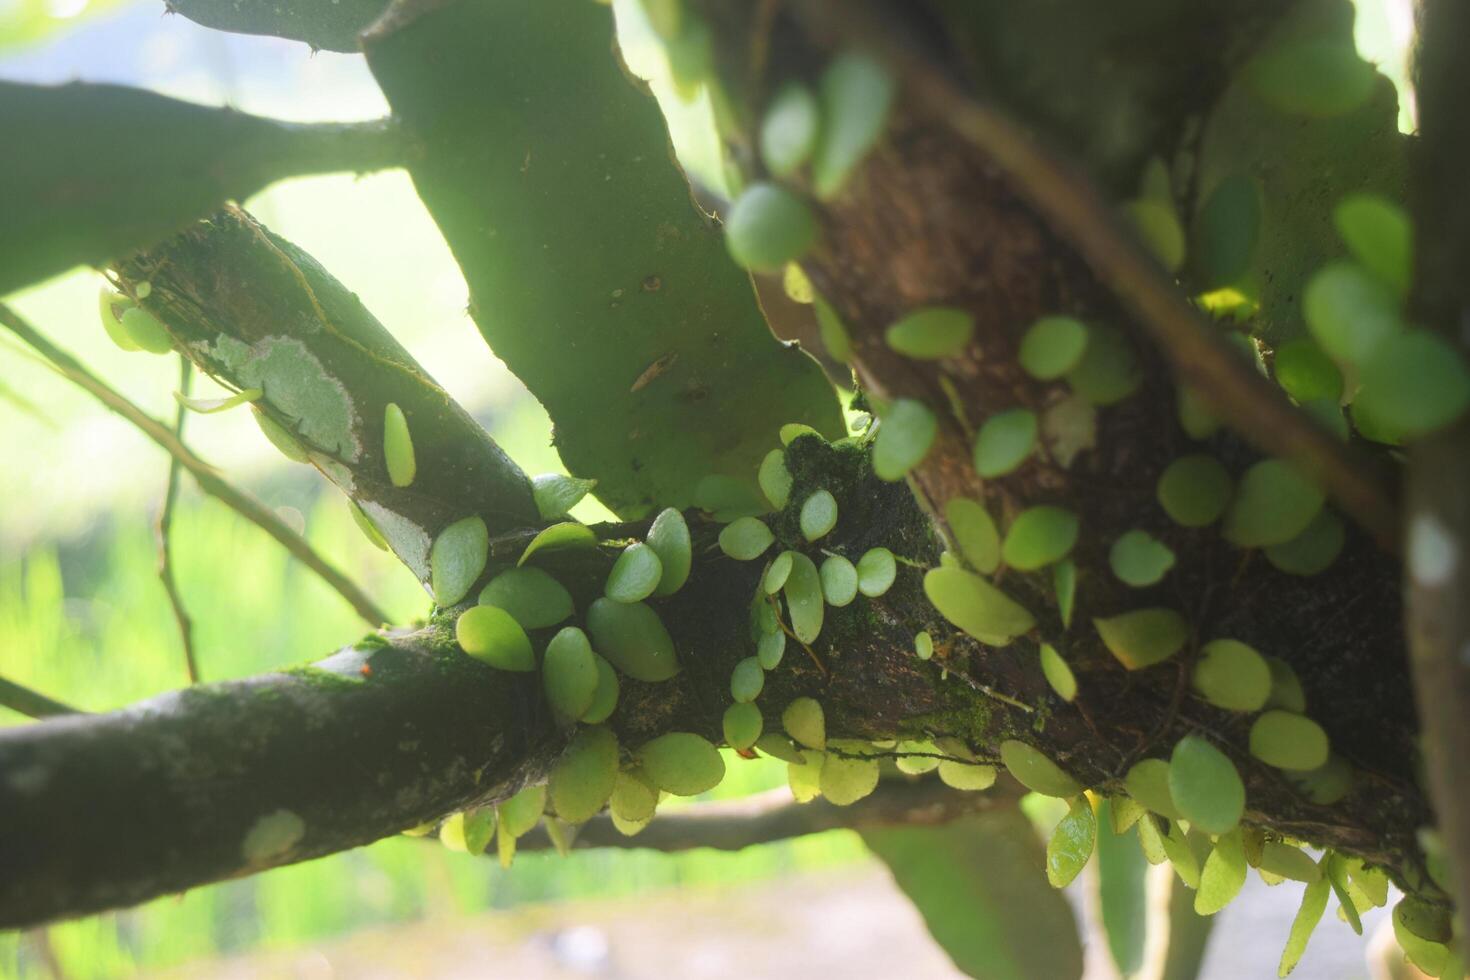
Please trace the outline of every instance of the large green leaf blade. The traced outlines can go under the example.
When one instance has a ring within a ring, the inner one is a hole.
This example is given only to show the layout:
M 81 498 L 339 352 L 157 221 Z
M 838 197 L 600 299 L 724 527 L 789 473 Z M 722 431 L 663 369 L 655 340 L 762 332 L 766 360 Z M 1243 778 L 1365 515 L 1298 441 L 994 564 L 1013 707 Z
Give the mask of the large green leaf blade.
M 776 341 L 765 324 L 746 274 L 730 262 L 718 228 L 693 205 L 685 177 L 672 162 L 664 119 L 652 98 L 629 81 L 612 50 L 613 20 L 607 7 L 582 0 L 499 0 L 452 3 L 428 10 L 397 6 L 364 39 L 370 65 L 404 126 L 423 146 L 410 168 L 421 196 L 445 235 L 471 287 L 471 311 L 491 347 L 543 402 L 556 425 L 556 445 L 572 473 L 598 479 L 598 497 L 625 516 L 691 503 L 700 478 L 720 474 L 754 484 L 758 465 L 784 422 L 804 422 L 833 437 L 843 434 L 835 394 L 811 358 Z
M 359 51 L 358 35 L 379 17 L 388 5 L 387 0 L 299 0 L 283 3 L 278 0 L 170 0 L 169 9 L 209 28 L 228 32 L 273 36 L 306 42 L 313 48 L 352 53 Z
M 370 125 L 297 125 L 188 103 L 146 91 L 119 86 L 76 83 L 53 87 L 0 82 L 0 127 L 8 148 L 0 159 L 0 295 L 82 263 L 99 264 L 164 239 L 196 217 L 205 216 L 230 199 L 241 200 L 275 180 L 288 176 L 348 169 L 368 170 L 391 163 L 397 144 L 382 127 Z
M 888 865 L 895 879 L 918 908 L 932 934 L 963 972 L 980 980 L 1029 980 L 1040 977 L 1063 980 L 1082 976 L 1083 958 L 1073 913 L 1064 895 L 1049 886 L 1043 873 L 1046 852 L 1030 821 L 1016 809 L 974 815 L 937 827 L 912 826 L 862 830 L 862 837 L 869 848 Z

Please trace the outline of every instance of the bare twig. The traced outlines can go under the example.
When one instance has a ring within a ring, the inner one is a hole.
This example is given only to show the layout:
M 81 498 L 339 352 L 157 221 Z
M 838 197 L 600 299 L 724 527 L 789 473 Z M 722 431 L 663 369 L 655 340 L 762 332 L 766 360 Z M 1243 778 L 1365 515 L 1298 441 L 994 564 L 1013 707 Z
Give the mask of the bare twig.
M 933 777 L 915 781 L 883 780 L 872 794 L 848 806 L 838 806 L 820 798 L 804 805 L 795 802 L 788 788 L 779 788 L 736 800 L 694 804 L 660 813 L 637 835 L 630 837 L 617 830 L 605 813 L 580 826 L 573 843 L 574 849 L 607 847 L 672 852 L 701 848 L 730 851 L 836 829 L 858 829 L 882 826 L 942 824 L 966 815 L 1015 805 L 1021 794 L 1018 785 L 1007 779 L 986 793 L 954 790 Z M 518 850 L 543 850 L 553 846 L 541 826 L 518 840 Z
M 44 356 L 72 382 L 85 389 L 110 409 L 134 425 L 165 450 L 193 475 L 203 491 L 221 501 L 274 538 L 343 597 L 361 617 L 375 627 L 390 621 L 388 615 L 352 581 L 325 561 L 304 538 L 288 526 L 268 507 L 221 479 L 212 467 L 183 445 L 170 429 L 145 413 L 129 400 L 95 376 L 67 352 L 59 348 L 5 304 L 0 304 L 0 323 Z
M 1401 521 L 1393 493 L 1382 483 L 1370 462 L 1289 403 L 1284 394 L 1229 348 L 1220 334 L 1191 305 L 1082 170 L 1044 147 L 1031 133 L 993 105 L 978 100 L 865 4 L 833 6 L 809 2 L 804 8 L 830 30 L 859 39 L 890 63 L 914 97 L 914 102 L 1000 165 L 1021 195 L 1081 254 L 1096 274 L 1158 342 L 1183 383 L 1196 390 L 1224 421 L 1266 452 L 1295 460 L 1319 480 L 1330 496 L 1387 550 L 1398 551 Z
M 171 559 L 171 534 L 173 514 L 176 504 L 182 467 L 178 456 L 171 454 L 165 493 L 156 528 L 158 551 L 158 573 L 168 598 L 179 630 L 189 682 L 196 685 L 200 679 L 193 637 L 192 624 L 177 586 Z M 188 397 L 192 375 L 192 362 L 180 356 L 180 393 Z M 188 409 L 181 400 L 177 407 L 173 435 L 182 444 L 182 436 Z
M 61 715 L 81 713 L 78 710 L 0 676 L 0 705 L 29 717 L 37 719 Z

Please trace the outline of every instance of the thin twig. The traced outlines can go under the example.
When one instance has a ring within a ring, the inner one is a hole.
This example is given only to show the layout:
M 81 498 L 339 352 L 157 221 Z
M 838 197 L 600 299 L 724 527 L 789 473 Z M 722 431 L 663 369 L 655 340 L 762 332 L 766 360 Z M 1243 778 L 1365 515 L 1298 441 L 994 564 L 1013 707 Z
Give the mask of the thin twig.
M 1019 193 L 1079 252 L 1100 279 L 1155 339 L 1184 383 L 1199 392 L 1218 415 L 1263 451 L 1296 461 L 1314 476 L 1342 509 L 1355 518 L 1387 551 L 1399 552 L 1401 516 L 1392 494 L 1363 455 L 1344 444 L 1289 402 L 1281 391 L 1229 348 L 1218 330 L 1194 308 L 1081 169 L 1052 152 L 996 106 L 977 100 L 868 4 L 827 5 L 808 2 L 804 8 L 828 30 L 859 40 L 883 57 L 903 80 L 914 104 L 991 158 L 1008 176 Z
M 0 676 L 0 705 L 29 717 L 37 719 L 69 714 L 80 714 L 79 710 L 57 701 Z
M 170 455 L 166 490 L 156 526 L 158 553 L 158 573 L 170 603 L 180 634 L 188 679 L 191 684 L 199 683 L 200 677 L 193 639 L 192 624 L 177 586 L 171 558 L 171 539 L 172 519 L 177 500 L 182 466 L 178 456 Z M 180 395 L 189 396 L 192 376 L 192 364 L 189 359 L 180 356 Z M 181 442 L 188 409 L 182 400 L 178 403 L 173 431 L 174 437 Z
M 201 490 L 219 500 L 266 532 L 342 596 L 364 620 L 374 627 L 390 622 L 388 615 L 352 581 L 325 561 L 303 537 L 283 522 L 271 509 L 220 478 L 213 468 L 184 446 L 169 428 L 145 413 L 129 400 L 92 374 L 70 354 L 57 347 L 4 303 L 0 303 L 0 323 L 42 354 L 72 382 L 85 389 L 110 409 L 134 425 L 171 455 L 194 476 Z

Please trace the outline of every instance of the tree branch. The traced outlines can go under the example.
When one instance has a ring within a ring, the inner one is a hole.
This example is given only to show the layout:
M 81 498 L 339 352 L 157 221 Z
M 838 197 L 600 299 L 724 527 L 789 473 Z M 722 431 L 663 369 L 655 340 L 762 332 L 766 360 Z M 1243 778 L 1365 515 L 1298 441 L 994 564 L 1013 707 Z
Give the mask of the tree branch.
M 1116 208 L 1099 192 L 1089 174 L 1048 150 L 1030 132 L 995 105 L 978 100 L 944 72 L 933 52 L 922 52 L 904 30 L 867 3 L 843 5 L 840 11 L 823 2 L 807 2 L 803 7 L 827 29 L 882 52 L 909 91 L 912 105 L 943 123 L 1000 167 L 1013 187 L 1088 264 L 1098 278 L 1163 349 L 1180 382 L 1201 394 L 1220 418 L 1264 452 L 1299 462 L 1346 512 L 1355 518 L 1386 551 L 1398 552 L 1401 519 L 1394 494 L 1370 460 L 1328 432 L 1226 345 L 1220 331 L 1195 310 L 1135 235 L 1121 224 Z
M 188 469 L 204 492 L 215 497 L 275 539 L 336 591 L 372 626 L 384 625 L 390 618 L 359 587 L 320 557 L 305 539 L 282 521 L 272 510 L 219 477 L 213 468 L 188 449 L 169 428 L 146 414 L 133 403 L 90 372 L 70 354 L 58 347 L 6 305 L 0 302 L 0 323 L 41 354 L 66 378 L 90 393 L 111 410 L 134 425 Z
M 798 804 L 785 787 L 734 800 L 701 803 L 662 812 L 639 833 L 631 837 L 619 832 L 605 813 L 578 828 L 572 843 L 573 849 L 603 848 L 642 849 L 671 852 L 702 848 L 730 851 L 837 829 L 857 830 L 900 825 L 937 825 L 977 812 L 1015 806 L 1023 792 L 1013 780 L 1005 779 L 989 792 L 973 792 L 951 789 L 936 779 L 883 779 L 872 794 L 848 806 L 837 806 L 822 798 Z M 517 839 L 517 850 L 546 850 L 553 846 L 543 827 Z
M 0 705 L 24 715 L 36 719 L 78 713 L 78 710 L 0 676 Z

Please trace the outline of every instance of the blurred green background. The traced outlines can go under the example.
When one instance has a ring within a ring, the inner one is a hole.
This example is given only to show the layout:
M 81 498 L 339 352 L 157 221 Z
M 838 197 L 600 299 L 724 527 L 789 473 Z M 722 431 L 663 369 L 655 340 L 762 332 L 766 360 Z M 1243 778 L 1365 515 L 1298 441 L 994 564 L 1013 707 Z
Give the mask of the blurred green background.
M 89 711 L 109 710 L 184 684 L 186 677 L 179 637 L 157 574 L 153 531 L 169 464 L 162 450 L 6 339 L 0 340 L 0 674 Z M 446 920 L 548 900 L 607 899 L 676 886 L 721 885 L 865 862 L 857 837 L 835 832 L 731 855 L 710 853 L 584 852 L 569 858 L 523 853 L 511 871 L 421 841 L 401 839 L 24 935 L 0 933 L 0 977 L 119 977 L 169 968 L 250 951 L 295 949 L 372 926 Z M 352 289 L 529 473 L 560 470 L 545 413 L 485 347 L 465 313 L 466 284 L 404 174 L 307 178 L 274 187 L 245 205 L 272 228 L 304 247 Z M 50 83 L 79 78 L 139 85 L 192 100 L 300 121 L 375 118 L 387 109 L 360 59 L 277 40 L 217 34 L 164 12 L 156 0 L 0 0 L 0 78 Z M 175 524 L 176 573 L 194 625 L 201 673 L 206 681 L 235 678 L 313 660 L 363 634 L 364 626 L 342 600 L 252 525 L 197 490 L 185 477 Z M 425 613 L 430 603 L 411 575 L 361 537 L 340 496 L 314 470 L 284 461 L 243 411 L 189 418 L 187 439 L 209 462 L 270 505 L 403 622 Z M 21 313 L 157 418 L 172 417 L 176 359 L 121 351 L 108 343 L 96 316 L 97 272 L 82 269 L 8 298 Z M 662 58 L 634 0 L 615 2 L 626 57 L 661 96 L 684 164 L 708 187 L 721 190 L 719 156 L 705 100 L 682 103 L 671 92 Z M 1358 28 L 1364 53 L 1401 78 L 1406 6 L 1389 0 L 1362 0 Z M 785 783 L 781 767 L 735 759 L 716 796 L 739 795 Z M 0 707 L 0 726 L 27 721 Z M 595 520 L 600 508 L 587 501 L 577 516 Z M 295 964 L 281 967 L 281 975 L 303 975 Z

